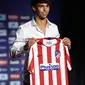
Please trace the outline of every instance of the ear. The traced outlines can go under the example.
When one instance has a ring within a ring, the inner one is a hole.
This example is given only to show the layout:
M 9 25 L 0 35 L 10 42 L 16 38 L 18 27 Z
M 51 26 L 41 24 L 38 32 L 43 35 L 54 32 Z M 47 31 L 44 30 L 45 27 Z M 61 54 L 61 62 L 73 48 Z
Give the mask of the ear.
M 32 7 L 33 11 L 36 11 L 35 7 Z

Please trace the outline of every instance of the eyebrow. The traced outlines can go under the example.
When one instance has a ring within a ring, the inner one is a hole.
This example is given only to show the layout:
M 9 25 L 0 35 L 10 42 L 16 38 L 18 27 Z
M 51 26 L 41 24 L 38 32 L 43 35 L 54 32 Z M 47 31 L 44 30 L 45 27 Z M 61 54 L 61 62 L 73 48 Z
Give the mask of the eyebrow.
M 39 6 L 43 6 L 45 5 L 43 4 L 36 4 Z M 49 6 L 49 4 L 47 4 L 44 6 Z

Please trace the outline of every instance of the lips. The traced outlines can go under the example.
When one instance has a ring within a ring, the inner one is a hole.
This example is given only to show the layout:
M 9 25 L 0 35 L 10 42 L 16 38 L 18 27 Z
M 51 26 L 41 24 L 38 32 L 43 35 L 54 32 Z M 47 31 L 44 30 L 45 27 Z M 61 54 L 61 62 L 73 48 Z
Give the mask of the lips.
M 48 15 L 46 14 L 48 13 L 43 13 L 44 16 Z

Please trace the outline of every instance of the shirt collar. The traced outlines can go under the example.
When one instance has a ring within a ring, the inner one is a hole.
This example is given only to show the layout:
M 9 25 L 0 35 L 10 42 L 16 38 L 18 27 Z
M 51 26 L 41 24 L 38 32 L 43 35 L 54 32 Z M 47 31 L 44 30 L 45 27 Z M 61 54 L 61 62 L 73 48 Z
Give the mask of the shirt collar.
M 33 16 L 32 18 L 32 22 L 30 23 L 34 26 L 38 26 L 37 25 L 35 21 Z M 47 19 L 47 25 L 48 29 L 50 25 L 51 27 L 51 22 Z

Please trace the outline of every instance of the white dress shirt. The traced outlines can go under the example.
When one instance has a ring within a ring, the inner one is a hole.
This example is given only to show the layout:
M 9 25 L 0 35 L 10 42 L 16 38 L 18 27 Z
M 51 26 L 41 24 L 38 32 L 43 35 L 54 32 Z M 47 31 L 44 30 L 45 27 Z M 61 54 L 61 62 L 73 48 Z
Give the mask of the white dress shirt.
M 33 19 L 29 21 L 24 24 L 20 25 L 19 28 L 16 33 L 16 38 L 10 50 L 11 51 L 10 54 L 11 54 L 10 57 L 14 56 L 19 57 L 26 52 L 24 51 L 23 47 L 29 39 L 30 38 L 41 38 L 50 37 L 54 37 L 59 38 L 60 36 L 60 34 L 58 30 L 58 26 L 55 24 L 51 22 L 47 19 L 47 24 L 46 28 L 45 33 L 42 32 L 36 24 L 34 20 L 34 17 Z

